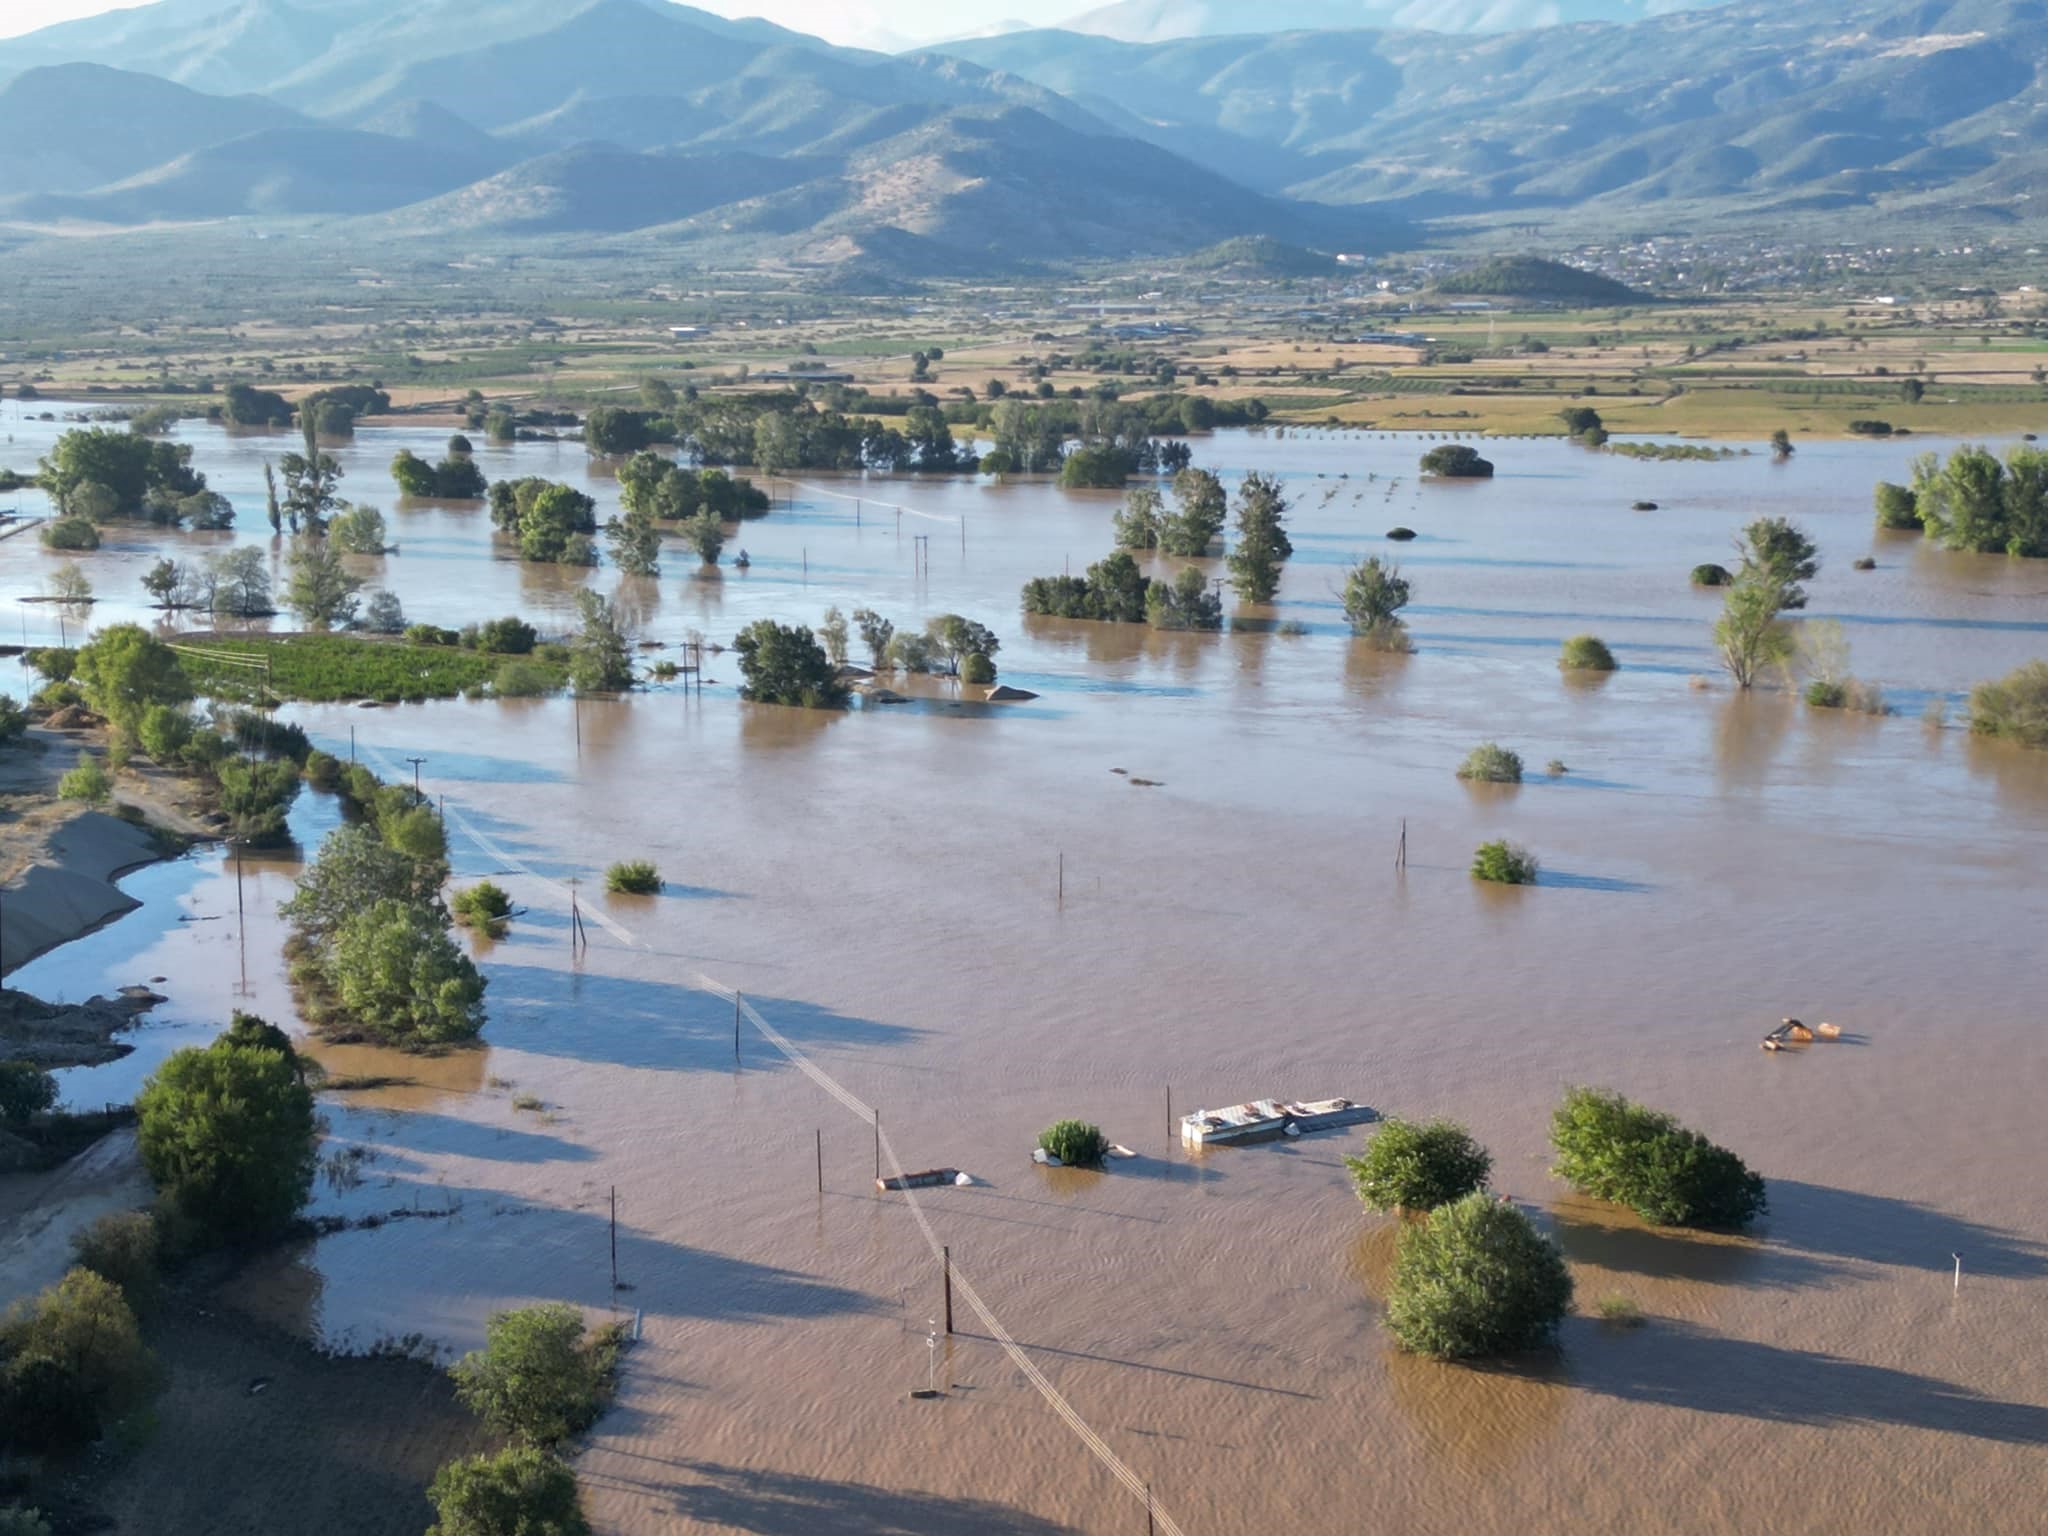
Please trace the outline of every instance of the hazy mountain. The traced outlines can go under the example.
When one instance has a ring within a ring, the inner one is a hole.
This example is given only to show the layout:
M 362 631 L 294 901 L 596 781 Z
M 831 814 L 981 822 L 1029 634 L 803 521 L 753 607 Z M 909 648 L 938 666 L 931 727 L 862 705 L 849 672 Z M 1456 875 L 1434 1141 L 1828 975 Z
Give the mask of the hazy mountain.
M 2048 148 L 2048 5 L 2041 0 L 1842 0 L 1796 8 L 1750 1 L 1616 25 L 1565 27 L 1484 37 L 1356 30 L 1134 45 L 1066 32 L 1037 32 L 954 45 L 954 54 L 1037 81 L 1135 136 L 1222 168 L 1262 189 L 1331 202 L 1376 202 L 1424 215 L 1489 210 L 1692 205 L 1761 217 L 1798 208 L 1940 204 L 2038 218 L 2018 196 L 2026 177 L 2006 163 Z
M 1060 22 L 1059 30 L 1140 43 L 1229 35 L 1367 29 L 1428 30 L 1449 33 L 1499 32 L 1595 21 L 1626 21 L 1721 2 L 1717 0 L 1119 0 Z
M 134 75 L 92 64 L 67 64 L 34 70 L 0 85 L 0 193 L 82 190 L 143 171 L 190 151 L 266 128 L 289 126 L 304 122 L 295 111 L 261 98 L 209 96 L 150 76 Z

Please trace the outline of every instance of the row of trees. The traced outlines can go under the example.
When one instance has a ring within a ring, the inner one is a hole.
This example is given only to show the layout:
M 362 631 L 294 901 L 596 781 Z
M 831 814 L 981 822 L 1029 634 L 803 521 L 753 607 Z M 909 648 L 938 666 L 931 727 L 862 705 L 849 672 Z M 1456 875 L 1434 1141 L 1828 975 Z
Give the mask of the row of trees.
M 1420 1217 L 1402 1229 L 1389 1297 L 1387 1326 L 1404 1348 L 1444 1359 L 1470 1358 L 1528 1349 L 1549 1340 L 1571 1304 L 1574 1289 L 1562 1252 L 1518 1207 L 1487 1193 L 1492 1157 L 1463 1127 L 1444 1119 L 1421 1123 L 1390 1119 L 1381 1125 L 1359 1156 L 1346 1158 L 1359 1199 L 1370 1209 Z M 1553 1113 L 1550 1138 L 1558 1160 L 1552 1171 L 1583 1194 L 1623 1203 L 1654 1224 L 1740 1230 L 1767 1207 L 1765 1183 L 1736 1156 L 1666 1115 L 1604 1090 L 1574 1086 Z
M 2048 559 L 2048 452 L 2023 444 L 2014 446 L 2002 462 L 1985 448 L 1967 445 L 1954 451 L 1945 462 L 1931 451 L 1914 459 L 1910 487 L 1881 481 L 1876 490 L 1877 521 L 1882 528 L 1905 530 L 1921 529 L 1948 549 Z

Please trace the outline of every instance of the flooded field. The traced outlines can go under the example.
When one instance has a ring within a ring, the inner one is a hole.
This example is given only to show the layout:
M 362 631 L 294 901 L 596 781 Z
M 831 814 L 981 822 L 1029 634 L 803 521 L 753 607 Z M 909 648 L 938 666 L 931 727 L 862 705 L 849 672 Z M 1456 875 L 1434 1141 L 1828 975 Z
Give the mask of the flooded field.
M 940 1275 L 903 1196 L 875 1197 L 873 1128 L 747 1025 L 735 1065 L 732 987 L 845 1093 L 873 1107 L 904 1164 L 968 1169 L 978 1184 L 919 1196 L 933 1230 L 1003 1326 L 1181 1530 L 1215 1535 L 1313 1514 L 1329 1528 L 1453 1532 L 2034 1531 L 2033 1462 L 2048 1436 L 2048 1215 L 2040 1012 L 2048 758 L 1923 725 L 1922 707 L 2048 651 L 2048 565 L 1948 555 L 1871 529 L 1870 486 L 1934 444 L 1810 443 L 1793 458 L 1643 465 L 1549 441 L 1491 443 L 1492 483 L 1418 486 L 1416 439 L 1293 433 L 1199 441 L 1197 465 L 1285 475 L 1296 551 L 1271 618 L 1309 632 L 1188 635 L 1020 618 L 1019 584 L 1103 556 L 1115 499 L 1027 483 L 778 483 L 776 511 L 740 531 L 753 567 L 705 576 L 672 545 L 660 578 L 623 589 L 650 640 L 870 605 L 900 624 L 955 610 L 996 628 L 1002 677 L 1042 696 L 1021 706 L 922 704 L 817 715 L 740 704 L 731 657 L 713 659 L 702 698 L 659 685 L 617 702 L 550 700 L 294 710 L 316 740 L 445 794 L 458 881 L 491 874 L 528 910 L 478 956 L 490 980 L 487 1048 L 432 1061 L 330 1049 L 334 1067 L 409 1081 L 327 1101 L 330 1147 L 364 1150 L 320 1185 L 316 1210 L 418 1214 L 329 1238 L 251 1282 L 249 1301 L 342 1345 L 418 1330 L 462 1350 L 496 1307 L 554 1297 L 645 1316 L 622 1399 L 580 1465 L 601 1531 L 1137 1532 L 1146 1513 L 963 1305 L 937 1363 L 947 1397 L 918 1403 Z M 1459 1117 L 1494 1151 L 1497 1186 L 1554 1226 L 1574 1263 L 1581 1308 L 1620 1292 L 1651 1318 L 1633 1332 L 1574 1316 L 1556 1353 L 1494 1371 L 1400 1358 L 1377 1323 L 1393 1229 L 1357 1206 L 1340 1160 L 1355 1134 L 1186 1156 L 1169 1131 L 1173 1112 L 1265 1094 L 1354 1096 L 1393 1113 Z M 9 978 L 61 998 L 162 974 L 169 997 L 127 1061 L 67 1076 L 75 1103 L 117 1098 L 237 1005 L 288 1018 L 274 913 L 293 866 L 246 864 L 240 932 L 234 867 L 215 850 L 130 877 L 143 909 Z M 1695 1122 L 1769 1178 L 1772 1212 L 1751 1239 L 1676 1237 L 1570 1195 L 1545 1173 L 1547 1111 L 1571 1082 L 1608 1084 Z M 1722 686 L 1706 646 L 1715 600 L 1685 580 L 1762 512 L 1803 521 L 1823 551 L 1809 612 L 1843 620 L 1857 674 L 1883 684 L 1899 715 L 1843 718 Z M 443 626 L 515 611 L 560 628 L 582 575 L 522 566 L 494 550 L 485 511 L 397 504 L 383 467 L 400 446 L 437 454 L 445 431 L 365 429 L 343 453 L 345 492 L 384 506 L 400 551 L 360 569 Z M 80 561 L 103 598 L 93 622 L 144 616 L 137 578 L 160 553 L 267 540 L 259 466 L 290 443 L 187 426 L 199 466 L 241 509 L 235 535 L 120 535 Z M 1384 549 L 1414 581 L 1413 657 L 1367 653 L 1344 634 L 1337 591 L 1348 563 Z M 1142 1155 L 1100 1176 L 1028 1165 L 1035 1132 L 1062 1115 L 1086 1116 Z M 548 474 L 617 500 L 574 444 L 481 451 L 486 475 Z M 1509 789 L 1461 785 L 1452 769 L 1483 738 L 1571 770 Z M 1543 858 L 1535 889 L 1486 889 L 1465 874 L 1474 844 L 1505 833 Z M 1844 1044 L 1770 1057 L 1755 1039 L 1783 1014 L 1841 1023 Z M 1623 669 L 1589 685 L 1558 674 L 1558 642 L 1583 630 L 1607 639 Z M 0 542 L 0 593 L 31 594 L 56 560 L 27 537 Z M 659 898 L 604 897 L 605 864 L 653 858 L 670 884 Z M 24 470 L 61 425 L 13 420 L 7 461 Z M 308 793 L 293 825 L 310 848 L 335 812 Z M 55 639 L 55 609 L 20 605 L 21 634 Z M 612 1292 L 606 1213 L 617 1189 L 619 1280 Z M 592 942 L 571 954 L 573 881 Z

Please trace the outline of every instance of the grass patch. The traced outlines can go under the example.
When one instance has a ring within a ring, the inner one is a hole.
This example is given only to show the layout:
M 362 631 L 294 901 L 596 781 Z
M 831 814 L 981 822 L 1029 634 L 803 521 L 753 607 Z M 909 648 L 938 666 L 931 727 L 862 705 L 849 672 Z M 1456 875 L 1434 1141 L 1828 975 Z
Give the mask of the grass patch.
M 305 635 L 271 639 L 196 637 L 179 645 L 179 664 L 197 692 L 215 698 L 256 698 L 262 696 L 319 702 L 365 699 L 391 702 L 453 697 L 491 685 L 506 665 L 502 657 L 462 649 L 348 635 Z M 536 658 L 519 662 L 521 669 L 536 669 L 550 674 L 549 689 L 565 686 L 567 669 Z
M 1600 1297 L 1595 1306 L 1596 1314 L 1602 1321 L 1619 1328 L 1638 1328 L 1646 1321 L 1640 1306 L 1631 1298 L 1617 1293 Z
M 2048 748 L 2048 661 L 2029 661 L 1999 680 L 1979 684 L 1972 690 L 1969 701 L 1969 724 L 1973 732 L 2011 740 L 2033 748 Z
M 522 1092 L 513 1098 L 512 1107 L 515 1111 L 538 1112 L 545 1110 L 544 1101 L 534 1094 Z
M 618 862 L 611 865 L 606 872 L 606 890 L 616 894 L 647 895 L 658 894 L 662 887 L 662 880 L 656 866 L 648 860 Z
M 1038 1146 L 1067 1166 L 1088 1168 L 1099 1167 L 1107 1156 L 1110 1143 L 1100 1129 L 1091 1123 L 1073 1119 L 1064 1119 L 1054 1123 L 1040 1134 Z

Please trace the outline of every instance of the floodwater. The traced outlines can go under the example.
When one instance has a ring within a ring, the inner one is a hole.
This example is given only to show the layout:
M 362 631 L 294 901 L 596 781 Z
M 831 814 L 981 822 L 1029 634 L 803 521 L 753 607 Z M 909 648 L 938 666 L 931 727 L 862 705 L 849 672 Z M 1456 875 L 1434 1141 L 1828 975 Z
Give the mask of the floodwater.
M 1020 582 L 1106 553 L 1113 498 L 1024 485 L 821 482 L 740 533 L 754 566 L 705 580 L 674 558 L 634 601 L 651 640 L 869 604 L 900 623 L 955 609 L 997 629 L 1003 677 L 1042 695 L 1024 706 L 872 708 L 829 717 L 740 704 L 726 657 L 699 698 L 665 685 L 622 699 L 296 710 L 310 732 L 446 795 L 458 881 L 492 874 L 529 910 L 478 956 L 490 979 L 488 1048 L 428 1062 L 337 1050 L 335 1066 L 413 1081 L 326 1100 L 331 1146 L 364 1149 L 319 1186 L 317 1210 L 409 1216 L 326 1239 L 251 1285 L 251 1300 L 342 1346 L 415 1331 L 467 1349 L 492 1309 L 555 1296 L 645 1319 L 621 1400 L 580 1464 L 601 1531 L 1135 1532 L 1146 1515 L 962 1305 L 935 1363 L 946 1397 L 921 1403 L 940 1277 L 902 1195 L 874 1196 L 872 1130 L 747 1027 L 735 1066 L 729 985 L 881 1121 L 906 1166 L 958 1166 L 978 1183 L 919 1196 L 937 1237 L 1025 1352 L 1186 1532 L 1232 1533 L 1286 1520 L 1420 1533 L 2033 1530 L 2048 1411 L 2048 1226 L 2041 1042 L 2048 759 L 1923 724 L 1922 706 L 2048 651 L 2048 566 L 1950 556 L 1871 530 L 1869 487 L 1935 444 L 1810 443 L 1791 461 L 1639 464 L 1550 442 L 1494 442 L 1492 483 L 1418 487 L 1415 439 L 1293 432 L 1198 443 L 1197 464 L 1284 473 L 1297 551 L 1272 617 L 1311 632 L 1181 636 L 1019 617 Z M 1393 1234 L 1355 1203 L 1341 1161 L 1355 1134 L 1187 1156 L 1168 1131 L 1173 1112 L 1260 1095 L 1349 1095 L 1398 1114 L 1459 1117 L 1494 1151 L 1496 1184 L 1561 1236 L 1582 1300 L 1556 1351 L 1487 1371 L 1399 1357 L 1377 1323 Z M 170 998 L 129 1059 L 66 1081 L 76 1102 L 115 1097 L 235 1004 L 288 1017 L 273 911 L 291 867 L 244 868 L 247 936 L 218 853 L 133 876 L 143 910 L 22 970 L 15 984 L 67 997 L 163 973 Z M 1736 1149 L 1771 1182 L 1770 1218 L 1745 1239 L 1655 1233 L 1547 1177 L 1546 1113 L 1571 1082 L 1604 1083 L 1669 1109 Z M 1760 512 L 1795 515 L 1823 547 L 1810 612 L 1843 620 L 1857 674 L 1883 683 L 1901 714 L 1842 718 L 1721 686 L 1705 644 L 1714 602 L 1685 578 Z M 444 434 L 366 429 L 344 453 L 349 489 L 385 506 L 401 552 L 363 565 L 425 620 L 564 613 L 576 580 L 495 557 L 483 511 L 395 506 L 381 465 Z M 1336 592 L 1347 562 L 1391 550 L 1415 583 L 1413 657 L 1364 653 L 1343 634 Z M 1101 1175 L 1029 1166 L 1036 1130 L 1066 1114 L 1090 1118 L 1141 1155 Z M 186 428 L 260 542 L 260 456 L 288 445 Z M 1505 833 L 1544 860 L 1535 889 L 1481 888 L 1464 871 L 1475 843 Z M 117 541 L 81 562 L 125 618 L 135 576 L 169 539 Z M 486 451 L 486 474 L 551 473 L 611 493 L 571 445 Z M 1532 773 L 1519 789 L 1465 787 L 1451 771 L 1486 738 L 1518 749 Z M 1556 672 L 1557 643 L 1582 630 L 1607 638 L 1623 670 L 1588 685 Z M 1784 1014 L 1841 1023 L 1843 1043 L 1769 1056 L 1755 1041 Z M 604 864 L 647 856 L 669 881 L 657 899 L 603 896 Z M 53 558 L 25 539 L 0 542 L 0 592 L 26 593 Z M 1633 1297 L 1649 1322 L 1617 1331 L 1589 1315 L 1603 1295 Z M 579 879 L 591 943 L 571 957 L 568 883 Z M 310 845 L 334 816 L 309 794 L 293 824 Z

